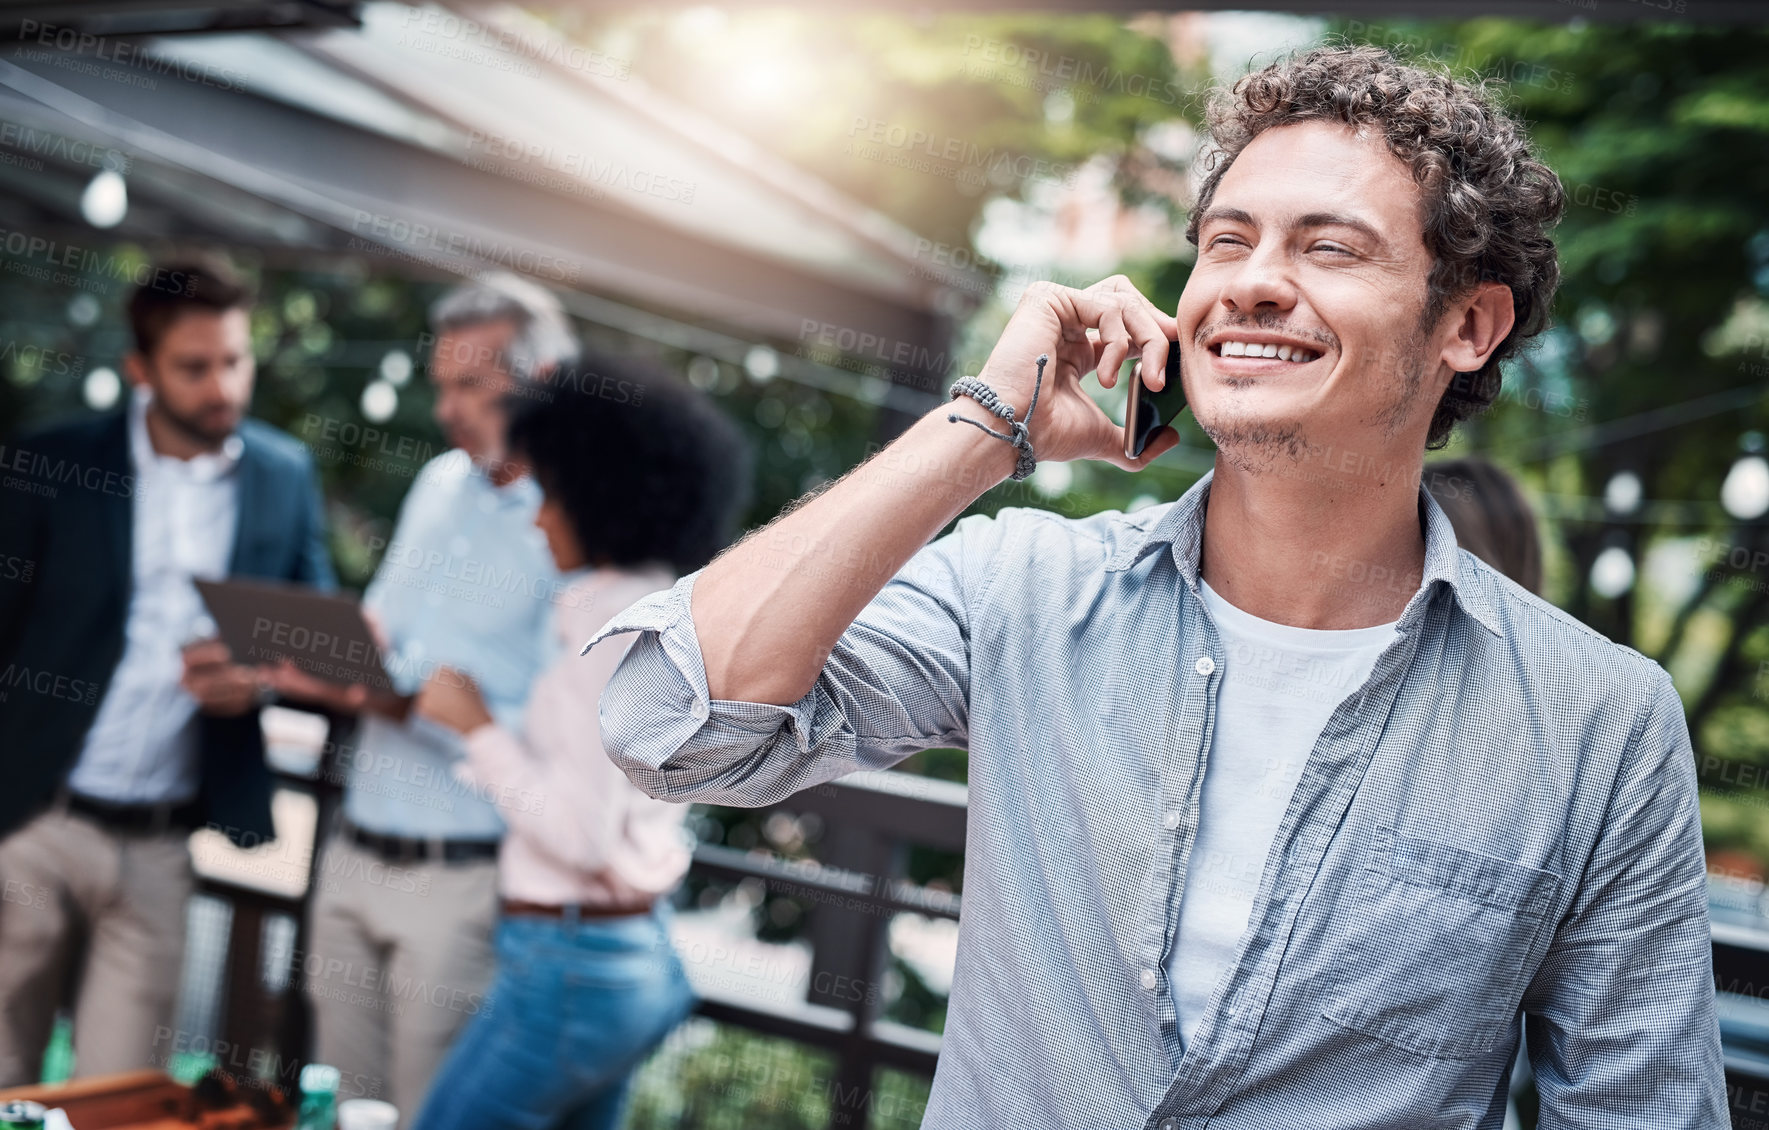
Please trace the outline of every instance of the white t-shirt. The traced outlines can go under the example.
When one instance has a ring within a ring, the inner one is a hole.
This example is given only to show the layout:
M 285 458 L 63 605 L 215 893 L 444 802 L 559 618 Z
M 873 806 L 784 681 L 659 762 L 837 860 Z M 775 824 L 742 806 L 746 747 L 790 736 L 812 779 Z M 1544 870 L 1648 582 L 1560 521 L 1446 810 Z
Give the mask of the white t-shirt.
M 1199 832 L 1190 857 L 1169 971 L 1183 1044 L 1188 1046 L 1220 977 L 1231 964 L 1247 925 L 1270 847 L 1306 761 L 1333 710 L 1365 682 L 1379 655 L 1395 636 L 1395 623 L 1350 630 L 1304 629 L 1260 619 L 1230 604 L 1199 578 L 1204 601 L 1217 626 L 1225 658 L 1217 699 L 1216 722 L 1201 792 Z

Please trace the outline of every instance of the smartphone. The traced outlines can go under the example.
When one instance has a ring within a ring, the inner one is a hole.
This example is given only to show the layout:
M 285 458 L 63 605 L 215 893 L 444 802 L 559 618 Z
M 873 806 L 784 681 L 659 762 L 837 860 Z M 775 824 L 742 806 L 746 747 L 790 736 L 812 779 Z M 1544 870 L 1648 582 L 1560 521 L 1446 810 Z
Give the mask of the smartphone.
M 1159 391 L 1151 391 L 1144 386 L 1140 361 L 1133 367 L 1124 422 L 1124 453 L 1129 458 L 1139 458 L 1151 437 L 1163 426 L 1172 424 L 1185 409 L 1186 404 L 1181 377 L 1180 349 L 1177 342 L 1170 342 L 1165 370 L 1166 378 L 1164 387 Z

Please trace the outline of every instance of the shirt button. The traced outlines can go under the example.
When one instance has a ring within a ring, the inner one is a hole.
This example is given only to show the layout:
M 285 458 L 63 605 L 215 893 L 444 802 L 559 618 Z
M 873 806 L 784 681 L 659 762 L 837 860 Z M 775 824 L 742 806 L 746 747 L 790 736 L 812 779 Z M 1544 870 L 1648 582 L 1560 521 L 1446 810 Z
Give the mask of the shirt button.
M 1209 655 L 1201 656 L 1195 661 L 1194 668 L 1195 672 L 1201 676 L 1207 676 L 1213 673 L 1215 669 L 1215 662 Z
M 1177 1130 L 1179 1124 L 1176 1118 L 1169 1117 L 1162 1120 L 1158 1125 L 1158 1130 Z
M 1181 814 L 1177 811 L 1169 811 L 1163 819 L 1163 827 L 1168 830 L 1173 830 L 1177 828 L 1181 822 L 1182 818 Z
M 1145 969 L 1141 975 L 1141 982 L 1143 989 L 1152 991 L 1156 988 L 1158 981 L 1157 975 L 1155 971 L 1151 969 Z

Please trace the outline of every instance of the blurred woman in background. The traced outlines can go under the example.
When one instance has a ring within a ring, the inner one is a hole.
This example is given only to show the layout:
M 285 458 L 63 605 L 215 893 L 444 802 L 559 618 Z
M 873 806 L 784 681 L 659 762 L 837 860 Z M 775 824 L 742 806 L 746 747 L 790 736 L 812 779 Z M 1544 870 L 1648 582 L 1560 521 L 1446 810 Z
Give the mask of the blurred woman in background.
M 1542 552 L 1535 514 L 1515 480 L 1508 473 L 1479 456 L 1430 462 L 1423 469 L 1424 484 L 1450 520 L 1461 546 L 1531 592 L 1540 595 L 1542 580 Z
M 467 757 L 455 771 L 497 805 L 508 827 L 500 852 L 496 981 L 439 1072 L 413 1130 L 612 1129 L 620 1124 L 632 1073 L 693 1006 L 694 996 L 667 932 L 670 895 L 690 865 L 683 806 L 653 800 L 631 784 L 601 748 L 598 706 L 604 684 L 625 651 L 617 646 L 578 655 L 585 641 L 620 610 L 706 564 L 727 543 L 748 500 L 751 462 L 742 437 L 711 401 L 684 383 L 631 361 L 592 356 L 512 402 L 508 439 L 511 452 L 529 465 L 545 496 L 536 518 L 564 580 L 554 600 L 554 659 L 534 684 L 520 735 L 496 726 L 471 678 L 444 667 L 425 684 L 415 710 L 464 735 Z

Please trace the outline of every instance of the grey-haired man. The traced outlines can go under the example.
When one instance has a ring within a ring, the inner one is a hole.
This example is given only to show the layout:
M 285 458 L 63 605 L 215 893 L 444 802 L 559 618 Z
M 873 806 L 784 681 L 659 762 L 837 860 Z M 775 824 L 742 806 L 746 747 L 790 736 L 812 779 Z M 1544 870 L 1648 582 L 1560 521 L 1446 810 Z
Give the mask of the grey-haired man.
M 332 690 L 285 668 L 283 690 L 363 712 L 357 740 L 338 754 L 346 790 L 341 823 L 327 845 L 312 910 L 311 944 L 298 962 L 315 1010 L 317 1058 L 342 1069 L 345 1091 L 395 1102 L 405 1121 L 416 1111 L 442 1058 L 467 1017 L 487 1007 L 496 914 L 495 857 L 503 826 L 494 801 L 459 783 L 450 770 L 463 752 L 454 733 L 406 713 L 409 698 Z M 578 354 L 570 323 L 552 294 L 511 274 L 493 273 L 449 291 L 433 306 L 429 376 L 436 390 L 434 413 L 452 448 L 423 467 L 402 505 L 398 525 L 364 601 L 385 637 L 386 663 L 399 694 L 409 696 L 442 664 L 471 674 L 501 726 L 518 727 L 531 682 L 548 658 L 547 615 L 559 581 L 542 536 L 532 525 L 541 497 L 533 480 L 504 456 L 505 395 L 544 391 L 546 378 Z

